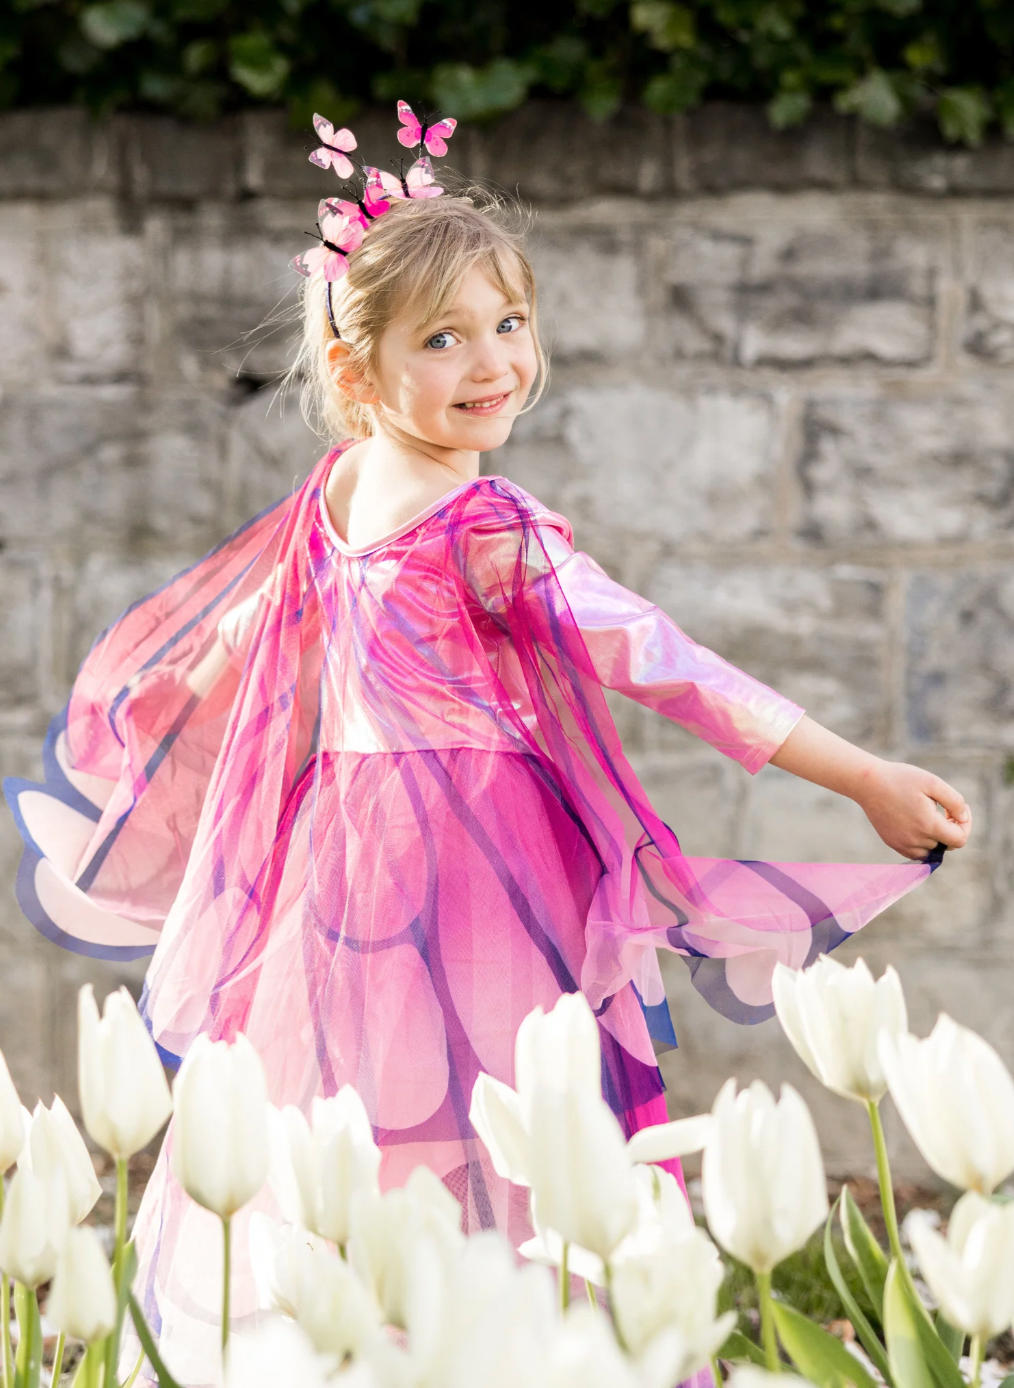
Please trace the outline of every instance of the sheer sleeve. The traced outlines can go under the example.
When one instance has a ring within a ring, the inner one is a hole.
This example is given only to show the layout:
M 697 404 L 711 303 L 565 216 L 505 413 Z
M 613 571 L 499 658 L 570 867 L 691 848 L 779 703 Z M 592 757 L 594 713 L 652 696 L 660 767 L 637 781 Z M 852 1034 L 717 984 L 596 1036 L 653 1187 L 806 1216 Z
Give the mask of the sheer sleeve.
M 804 713 L 801 708 L 689 638 L 664 611 L 612 580 L 591 557 L 573 550 L 556 528 L 540 527 L 541 539 L 585 643 L 599 682 L 664 715 L 755 773 L 771 759 Z

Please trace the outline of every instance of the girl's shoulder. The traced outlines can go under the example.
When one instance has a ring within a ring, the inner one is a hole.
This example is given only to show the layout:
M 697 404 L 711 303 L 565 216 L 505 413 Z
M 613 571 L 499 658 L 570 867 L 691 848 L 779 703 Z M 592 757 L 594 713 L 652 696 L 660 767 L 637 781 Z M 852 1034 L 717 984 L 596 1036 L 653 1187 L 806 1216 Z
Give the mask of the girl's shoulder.
M 500 475 L 487 475 L 461 488 L 455 499 L 455 508 L 462 522 L 469 530 L 498 533 L 508 530 L 527 532 L 533 528 L 554 530 L 560 533 L 569 545 L 573 543 L 572 527 L 567 519 L 547 506 L 519 485 Z

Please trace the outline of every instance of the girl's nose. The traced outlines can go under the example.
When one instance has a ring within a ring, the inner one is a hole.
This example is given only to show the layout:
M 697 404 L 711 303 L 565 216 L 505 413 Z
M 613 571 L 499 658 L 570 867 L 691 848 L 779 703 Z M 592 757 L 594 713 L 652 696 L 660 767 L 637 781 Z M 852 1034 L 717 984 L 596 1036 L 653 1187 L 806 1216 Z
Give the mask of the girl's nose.
M 498 334 L 488 338 L 483 338 L 477 343 L 473 358 L 471 376 L 477 380 L 493 380 L 503 377 L 509 369 L 509 357 L 505 343 Z

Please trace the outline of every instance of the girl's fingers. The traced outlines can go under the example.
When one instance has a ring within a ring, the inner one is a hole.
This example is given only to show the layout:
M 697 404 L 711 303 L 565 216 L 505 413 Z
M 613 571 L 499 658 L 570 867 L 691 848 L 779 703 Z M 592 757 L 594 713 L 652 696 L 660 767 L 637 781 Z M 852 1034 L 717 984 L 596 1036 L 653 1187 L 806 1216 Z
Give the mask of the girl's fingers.
M 970 819 L 970 810 L 963 796 L 949 784 L 937 777 L 933 777 L 928 792 L 950 818 L 959 823 L 964 824 Z
M 969 836 L 970 826 L 965 823 L 956 823 L 941 816 L 937 832 L 938 840 L 950 848 L 959 848 L 964 846 Z

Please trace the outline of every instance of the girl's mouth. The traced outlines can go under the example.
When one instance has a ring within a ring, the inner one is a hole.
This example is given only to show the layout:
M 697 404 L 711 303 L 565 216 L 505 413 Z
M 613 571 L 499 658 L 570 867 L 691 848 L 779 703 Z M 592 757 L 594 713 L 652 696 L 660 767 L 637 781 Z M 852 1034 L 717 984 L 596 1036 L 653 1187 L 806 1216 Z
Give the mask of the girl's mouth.
M 452 407 L 458 410 L 474 416 L 488 416 L 496 413 L 501 409 L 513 393 L 509 391 L 481 399 L 467 402 L 459 402 Z

